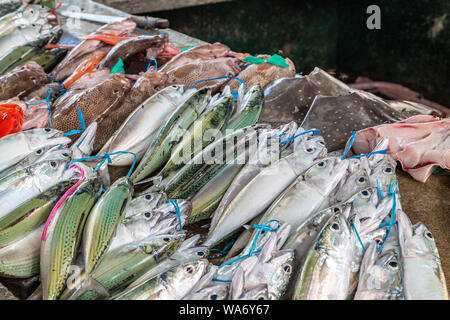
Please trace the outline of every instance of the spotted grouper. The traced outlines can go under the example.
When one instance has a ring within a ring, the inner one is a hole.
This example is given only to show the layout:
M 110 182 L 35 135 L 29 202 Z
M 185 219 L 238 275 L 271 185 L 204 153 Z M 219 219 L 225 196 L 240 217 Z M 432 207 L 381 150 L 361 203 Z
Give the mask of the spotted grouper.
M 99 123 L 113 110 L 122 103 L 126 95 L 131 90 L 131 83 L 123 73 L 116 73 L 110 75 L 107 79 L 85 90 L 78 90 L 64 94 L 61 98 L 57 100 L 52 108 L 52 123 L 55 128 L 64 132 L 81 129 L 80 121 L 77 109 L 81 109 L 84 119 L 86 127 L 91 123 L 95 121 Z M 103 135 L 103 132 L 97 130 L 97 136 Z M 75 135 L 73 140 L 77 139 L 79 135 Z
M 96 152 L 101 149 L 111 136 L 121 125 L 132 112 L 142 103 L 151 96 L 164 87 L 168 77 L 164 73 L 155 72 L 151 69 L 150 69 L 139 77 L 125 98 L 122 104 L 117 106 L 115 109 L 108 113 L 102 121 L 98 123 L 98 132 L 101 132 L 101 135 L 97 135 L 94 145 L 94 151 Z
M 240 60 L 236 58 L 217 58 L 219 59 L 205 60 L 197 60 L 177 67 L 165 72 L 168 76 L 168 84 L 181 84 L 188 88 L 192 87 L 197 81 L 224 76 L 236 76 L 241 70 L 239 66 Z M 198 89 L 205 87 L 210 88 L 214 94 L 224 85 L 230 80 L 226 78 L 224 79 L 211 80 L 199 83 L 195 87 Z
M 7 100 L 14 97 L 21 97 L 47 83 L 49 80 L 43 68 L 34 61 L 30 61 L 23 66 L 14 69 L 8 73 L 0 77 L 0 100 Z

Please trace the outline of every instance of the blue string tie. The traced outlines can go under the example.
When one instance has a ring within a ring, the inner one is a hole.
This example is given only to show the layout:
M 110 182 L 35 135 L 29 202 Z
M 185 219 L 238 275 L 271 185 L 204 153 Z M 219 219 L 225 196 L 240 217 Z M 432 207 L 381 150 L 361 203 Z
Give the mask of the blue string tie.
M 72 130 L 64 134 L 64 136 L 69 136 L 77 134 L 82 133 L 84 132 L 86 128 L 85 123 L 84 117 L 82 111 L 80 107 L 79 106 L 77 110 L 80 123 L 81 129 L 82 130 Z
M 381 199 L 384 199 L 384 194 L 382 186 L 380 179 L 376 179 L 377 187 L 379 194 Z
M 210 251 L 215 251 L 220 253 L 224 256 L 227 255 L 229 250 L 235 242 L 236 240 L 237 239 L 232 239 L 222 250 L 216 249 L 210 249 Z
M 111 157 L 112 155 L 123 154 L 131 154 L 135 157 L 129 171 L 126 176 L 129 178 L 134 168 L 136 162 L 136 158 L 137 158 L 135 153 L 127 151 L 116 151 L 118 152 L 109 153 L 102 155 L 100 155 L 85 157 L 73 160 L 68 163 L 66 167 L 67 168 L 73 163 L 81 162 L 84 161 L 92 159 L 98 159 L 102 158 L 103 160 L 97 166 L 93 171 L 94 172 L 98 171 L 103 164 L 107 161 L 108 161 L 108 165 L 112 163 Z
M 292 141 L 298 137 L 309 133 L 313 133 L 313 136 L 317 135 L 315 134 L 320 134 L 320 130 L 314 129 L 312 129 L 298 134 L 292 137 L 280 142 L 280 144 L 285 144 L 291 141 Z
M 348 153 L 353 145 L 355 139 L 356 133 L 356 131 L 353 131 L 352 136 L 350 142 L 348 146 L 344 152 L 341 158 L 342 160 L 362 158 L 363 157 L 370 157 L 371 155 L 378 154 L 385 154 L 387 153 L 387 149 L 376 151 L 370 153 L 358 155 L 347 158 L 344 157 L 348 154 Z
M 389 193 L 393 199 L 393 202 L 391 214 L 391 218 L 388 224 L 388 229 L 385 237 L 381 245 L 378 249 L 379 252 L 381 252 L 390 234 L 393 225 L 395 225 L 395 221 L 396 203 L 396 190 L 398 186 L 397 181 L 395 181 L 393 188 L 391 184 L 389 186 Z
M 151 66 L 152 62 L 155 64 L 155 72 L 157 71 L 158 67 L 157 60 L 153 58 L 151 59 L 150 60 L 147 67 L 146 71 L 148 71 Z
M 366 249 L 357 230 L 353 222 L 353 220 L 351 224 L 354 230 L 358 240 L 363 250 L 365 251 Z
M 174 206 L 175 212 L 171 211 L 170 213 L 175 214 L 177 214 L 178 218 L 179 226 L 179 230 L 182 230 L 182 223 L 181 216 L 181 212 L 178 205 L 177 201 L 173 199 L 170 199 L 166 200 L 166 203 L 170 203 Z

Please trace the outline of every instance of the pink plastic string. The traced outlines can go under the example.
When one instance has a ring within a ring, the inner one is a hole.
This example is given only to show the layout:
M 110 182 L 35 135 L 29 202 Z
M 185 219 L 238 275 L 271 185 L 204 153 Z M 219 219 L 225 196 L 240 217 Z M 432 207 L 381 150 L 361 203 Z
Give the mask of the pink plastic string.
M 81 174 L 81 177 L 78 182 L 66 191 L 64 195 L 60 198 L 52 210 L 48 218 L 44 227 L 41 239 L 44 243 L 46 241 L 47 235 L 47 231 L 55 215 L 58 210 L 62 205 L 67 198 L 76 191 L 76 190 L 85 180 L 85 173 L 83 169 L 78 165 L 74 164 L 69 167 L 70 168 L 74 167 L 78 169 Z

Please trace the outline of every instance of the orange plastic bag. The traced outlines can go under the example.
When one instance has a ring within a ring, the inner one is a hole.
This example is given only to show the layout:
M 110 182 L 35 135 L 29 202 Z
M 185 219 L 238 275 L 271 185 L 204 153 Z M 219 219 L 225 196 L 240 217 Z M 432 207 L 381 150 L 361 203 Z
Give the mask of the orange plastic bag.
M 24 120 L 24 114 L 22 109 L 19 105 L 15 104 L 0 104 L 0 138 L 10 134 L 15 133 L 21 131 Z

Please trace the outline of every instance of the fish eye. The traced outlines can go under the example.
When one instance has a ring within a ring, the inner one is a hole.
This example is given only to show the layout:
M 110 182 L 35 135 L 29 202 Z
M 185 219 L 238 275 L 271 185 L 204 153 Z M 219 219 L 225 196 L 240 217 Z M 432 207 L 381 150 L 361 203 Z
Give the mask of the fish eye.
M 340 227 L 338 223 L 336 222 L 334 222 L 331 226 L 332 229 L 336 231 L 339 231 Z
M 36 79 L 36 77 L 31 77 L 30 79 L 34 82 Z
M 388 264 L 391 268 L 396 269 L 398 268 L 398 263 L 395 261 L 393 260 L 388 263 Z
M 364 178 L 366 177 L 361 177 L 358 179 L 358 183 L 364 183 L 366 179 Z
M 392 167 L 386 167 L 384 170 L 385 173 L 389 173 L 388 174 L 393 172 L 393 171 Z
M 192 272 L 195 270 L 190 266 L 189 266 L 185 269 L 187 273 L 192 274 Z
M 113 92 L 115 94 L 116 94 L 120 91 L 118 89 L 114 89 Z
M 217 300 L 218 296 L 219 295 L 214 294 L 210 296 L 210 299 L 213 300 Z
M 150 212 L 145 212 L 144 215 L 146 218 L 150 218 L 151 214 Z
M 62 154 L 64 157 L 68 157 L 70 155 L 68 153 L 64 153 Z
M 305 151 L 308 153 L 312 153 L 314 150 L 314 148 L 307 148 Z
M 42 151 L 44 150 L 40 149 L 36 151 L 36 155 L 37 153 L 38 155 L 42 153 Z
M 150 200 L 152 198 L 151 195 L 145 195 L 145 199 L 148 200 Z
M 316 165 L 319 167 L 324 167 L 325 166 L 325 162 L 323 161 L 320 162 Z
M 265 300 L 265 297 L 263 296 L 261 296 L 256 299 L 258 300 Z
M 53 168 L 57 166 L 55 165 L 57 165 L 55 161 L 51 161 L 50 164 L 52 168 L 53 166 Z
M 322 141 L 318 141 L 317 143 L 322 146 L 325 146 L 325 143 Z
M 162 241 L 168 242 L 171 240 L 167 237 L 166 237 L 162 239 L 164 240 Z
M 283 269 L 286 273 L 290 273 L 291 271 L 291 266 L 289 265 L 285 265 L 283 268 Z
M 196 254 L 199 256 L 204 256 L 204 252 L 201 251 Z
M 433 236 L 431 232 L 427 231 L 425 234 L 427 238 L 432 239 L 433 239 Z
M 364 198 L 366 198 L 370 196 L 370 192 L 368 190 L 364 190 L 360 193 L 362 194 Z
M 338 207 L 334 207 L 333 209 L 334 213 L 337 213 L 341 211 L 342 210 Z
M 157 90 L 158 90 L 159 87 L 158 86 L 154 86 L 154 89 Z
M 44 130 L 45 132 L 49 132 L 52 130 L 49 128 L 45 128 Z

